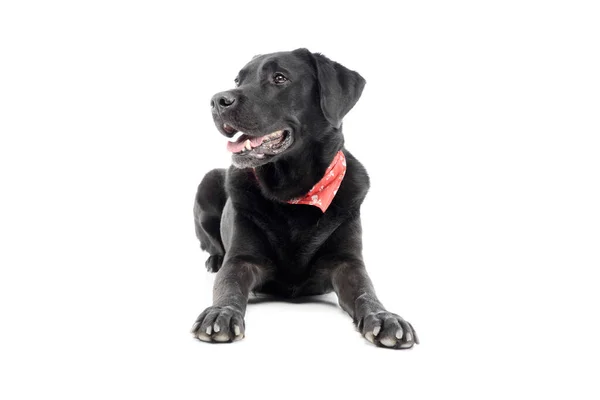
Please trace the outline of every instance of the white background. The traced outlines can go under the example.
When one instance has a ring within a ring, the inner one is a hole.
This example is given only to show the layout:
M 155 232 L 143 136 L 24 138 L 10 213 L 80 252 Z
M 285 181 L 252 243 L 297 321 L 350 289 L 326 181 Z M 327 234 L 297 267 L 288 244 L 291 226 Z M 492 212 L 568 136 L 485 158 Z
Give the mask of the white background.
M 50 2 L 6 1 L 0 7 L 0 233 L 1 237 L 0 316 L 0 398 L 125 399 L 233 398 L 237 399 L 454 398 L 598 398 L 599 347 L 598 292 L 599 243 L 600 15 L 591 1 L 415 2 L 199 2 L 154 1 Z M 193 227 L 192 205 L 197 183 L 210 168 L 229 165 L 224 141 L 213 126 L 208 101 L 215 92 L 231 88 L 237 71 L 255 54 L 301 47 L 319 52 L 361 73 L 368 82 L 361 100 L 345 121 L 346 145 L 369 170 L 373 183 L 363 209 L 364 256 L 381 300 L 414 324 L 423 344 L 408 352 L 374 348 L 361 338 L 332 296 L 317 304 L 260 303 L 248 306 L 246 340 L 232 345 L 209 345 L 193 340 L 188 329 L 210 300 L 213 275 L 206 274 Z

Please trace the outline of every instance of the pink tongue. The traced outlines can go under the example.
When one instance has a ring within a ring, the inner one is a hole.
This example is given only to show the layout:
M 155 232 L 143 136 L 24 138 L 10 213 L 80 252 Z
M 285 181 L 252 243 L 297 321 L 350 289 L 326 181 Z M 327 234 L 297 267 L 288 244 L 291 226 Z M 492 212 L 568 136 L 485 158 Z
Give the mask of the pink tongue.
M 263 135 L 263 137 L 259 137 L 249 138 L 247 137 L 243 140 L 236 142 L 227 142 L 227 149 L 229 152 L 236 153 L 241 152 L 243 148 L 244 149 L 246 141 L 246 140 L 250 139 L 251 147 L 253 148 L 258 146 L 263 143 L 264 137 Z

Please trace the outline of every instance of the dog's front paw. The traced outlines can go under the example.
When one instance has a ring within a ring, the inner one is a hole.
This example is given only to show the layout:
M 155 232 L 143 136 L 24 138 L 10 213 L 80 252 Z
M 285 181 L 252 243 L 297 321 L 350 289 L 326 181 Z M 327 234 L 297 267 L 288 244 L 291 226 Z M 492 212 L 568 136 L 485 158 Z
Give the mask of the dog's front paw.
M 203 311 L 197 319 L 192 328 L 191 333 L 199 340 L 207 342 L 219 342 L 219 343 L 236 341 L 244 338 L 245 329 L 243 316 L 239 311 L 232 307 L 228 306 L 212 306 Z
M 414 344 L 419 344 L 419 340 L 415 331 L 411 324 L 395 314 L 386 311 L 373 313 L 368 314 L 358 322 L 358 329 L 366 339 L 380 347 L 399 349 L 407 349 L 413 347 Z

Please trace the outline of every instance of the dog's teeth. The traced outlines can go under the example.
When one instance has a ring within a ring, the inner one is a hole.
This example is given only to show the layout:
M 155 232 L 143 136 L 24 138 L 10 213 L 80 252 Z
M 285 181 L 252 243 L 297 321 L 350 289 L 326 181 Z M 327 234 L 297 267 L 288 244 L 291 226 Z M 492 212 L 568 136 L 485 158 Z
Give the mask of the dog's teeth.
M 249 139 L 247 141 L 246 139 L 245 145 L 245 149 L 250 150 L 252 149 L 251 143 Z
M 237 142 L 239 139 L 244 133 L 240 131 L 240 132 L 235 133 L 233 137 L 227 139 L 231 142 Z

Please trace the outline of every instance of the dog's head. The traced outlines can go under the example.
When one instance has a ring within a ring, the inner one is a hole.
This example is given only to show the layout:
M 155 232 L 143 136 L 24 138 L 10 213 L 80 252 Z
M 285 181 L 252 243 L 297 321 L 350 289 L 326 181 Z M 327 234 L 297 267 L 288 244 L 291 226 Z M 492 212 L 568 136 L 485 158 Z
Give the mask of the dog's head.
M 256 56 L 241 70 L 235 80 L 236 88 L 214 95 L 211 104 L 214 121 L 220 132 L 228 138 L 227 148 L 232 154 L 233 165 L 240 168 L 255 167 L 275 160 L 291 152 L 300 151 L 311 142 L 327 140 L 319 137 L 323 132 L 340 127 L 343 118 L 357 102 L 365 85 L 365 80 L 356 72 L 350 70 L 318 53 L 311 53 L 304 48 L 289 52 L 282 52 Z

